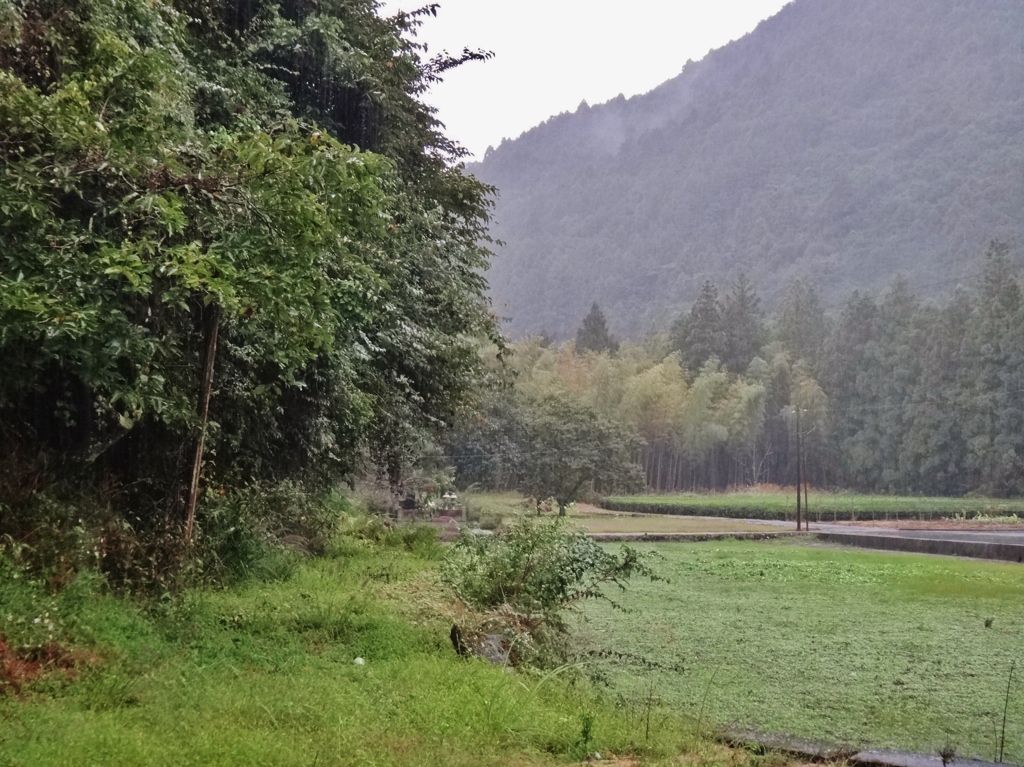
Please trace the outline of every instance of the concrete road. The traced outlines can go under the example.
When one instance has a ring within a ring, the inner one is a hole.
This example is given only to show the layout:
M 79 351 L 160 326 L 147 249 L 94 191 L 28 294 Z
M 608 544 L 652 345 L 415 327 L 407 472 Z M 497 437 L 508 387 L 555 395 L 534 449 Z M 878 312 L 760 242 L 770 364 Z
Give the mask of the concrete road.
M 861 526 L 822 524 L 811 523 L 811 532 L 826 532 L 843 534 L 876 535 L 954 541 L 971 541 L 987 543 L 1006 543 L 1024 545 L 1024 531 L 970 531 L 948 530 L 907 530 Z

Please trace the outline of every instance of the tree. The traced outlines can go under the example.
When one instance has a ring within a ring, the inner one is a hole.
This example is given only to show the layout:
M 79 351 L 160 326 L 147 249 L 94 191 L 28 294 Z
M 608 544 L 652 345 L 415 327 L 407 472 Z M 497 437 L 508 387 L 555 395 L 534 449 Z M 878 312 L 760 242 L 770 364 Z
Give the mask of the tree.
M 725 345 L 722 360 L 732 372 L 737 373 L 744 371 L 760 350 L 764 342 L 765 332 L 761 317 L 760 302 L 750 282 L 745 273 L 740 273 L 722 307 L 722 322 L 725 338 Z
M 619 344 L 611 336 L 607 328 L 605 317 L 598 304 L 594 302 L 588 314 L 584 319 L 582 325 L 578 330 L 576 336 L 576 353 L 594 352 L 598 353 L 605 352 L 618 352 Z
M 920 493 L 937 493 L 943 495 L 962 495 L 968 488 L 969 476 L 965 466 L 967 446 L 963 433 L 958 401 L 963 370 L 964 338 L 973 308 L 973 301 L 967 290 L 958 288 L 949 303 L 941 310 L 926 316 L 926 331 L 917 351 L 923 370 L 906 409 L 910 426 L 901 448 L 901 457 L 907 489 Z
M 569 395 L 555 394 L 535 403 L 526 416 L 527 449 L 521 490 L 524 494 L 539 500 L 553 497 L 559 505 L 559 515 L 564 516 L 568 505 L 578 500 L 582 492 L 590 486 L 605 492 L 622 489 L 634 489 L 642 485 L 639 468 L 631 458 L 639 442 L 625 429 Z
M 630 377 L 627 381 L 619 407 L 620 416 L 624 422 L 630 425 L 645 442 L 642 458 L 647 485 L 660 490 L 672 474 L 671 461 L 666 459 L 671 449 L 674 435 L 675 418 L 684 405 L 688 390 L 685 373 L 680 366 L 678 353 L 670 355 L 660 363 Z
M 680 317 L 673 327 L 673 347 L 681 352 L 683 363 L 691 373 L 700 369 L 712 356 L 721 360 L 726 350 L 726 337 L 722 316 L 722 309 L 717 288 L 713 282 L 707 280 L 703 285 L 700 293 L 689 313 Z
M 959 411 L 967 450 L 965 465 L 972 485 L 989 494 L 1008 495 L 1024 492 L 1024 379 L 1024 294 L 1010 264 L 1008 245 L 993 241 L 987 251 L 978 301 L 966 327 Z
M 676 415 L 675 430 L 678 450 L 692 463 L 705 463 L 708 469 L 705 479 L 708 485 L 714 487 L 718 485 L 718 449 L 727 442 L 729 435 L 728 427 L 720 422 L 721 406 L 728 392 L 729 384 L 727 373 L 716 358 L 710 358 L 700 369 L 690 388 L 683 406 Z
M 775 335 L 793 355 L 794 361 L 803 359 L 816 370 L 821 352 L 828 334 L 828 322 L 815 289 L 801 280 L 796 280 L 787 287 L 775 324 Z
M 322 488 L 350 475 L 368 453 L 393 479 L 424 436 L 449 426 L 480 374 L 478 338 L 500 341 L 484 295 L 490 189 L 462 171 L 461 156 L 420 96 L 454 60 L 423 61 L 413 40 L 418 14 L 381 18 L 370 0 L 343 0 L 323 6 L 296 2 L 119 2 L 31 0 L 0 5 L 0 351 L 6 370 L 0 382 L 0 453 L 20 455 L 16 488 L 67 482 L 84 489 L 100 484 L 140 518 L 179 524 L 185 496 L 194 498 L 197 473 L 227 486 L 258 480 L 298 479 Z M 4 484 L 0 503 L 24 500 Z
M 881 412 L 875 397 L 875 386 L 887 372 L 879 367 L 880 361 L 875 353 L 881 334 L 879 327 L 879 310 L 874 300 L 855 291 L 843 309 L 829 338 L 822 366 L 825 387 L 833 401 L 833 411 L 837 422 L 833 433 L 844 481 L 856 487 L 875 490 L 879 476 L 879 427 L 884 424 L 885 414 Z

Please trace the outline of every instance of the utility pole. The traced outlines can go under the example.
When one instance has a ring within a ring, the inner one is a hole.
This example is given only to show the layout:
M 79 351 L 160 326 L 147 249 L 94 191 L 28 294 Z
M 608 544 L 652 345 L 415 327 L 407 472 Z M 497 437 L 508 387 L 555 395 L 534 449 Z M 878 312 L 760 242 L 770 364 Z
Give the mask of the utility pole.
M 803 505 L 804 525 L 805 531 L 809 531 L 809 525 L 810 519 L 808 495 L 809 483 L 809 478 L 806 465 L 806 446 L 804 442 L 805 435 L 801 434 L 800 440 L 801 444 L 801 475 L 803 491 Z M 814 430 L 815 426 L 811 428 L 808 433 Z
M 796 422 L 797 444 L 797 492 L 796 501 L 797 507 L 796 512 L 797 532 L 801 531 L 801 513 L 802 509 L 801 502 L 801 496 L 803 480 L 802 471 L 802 447 L 800 417 L 800 408 L 795 406 Z

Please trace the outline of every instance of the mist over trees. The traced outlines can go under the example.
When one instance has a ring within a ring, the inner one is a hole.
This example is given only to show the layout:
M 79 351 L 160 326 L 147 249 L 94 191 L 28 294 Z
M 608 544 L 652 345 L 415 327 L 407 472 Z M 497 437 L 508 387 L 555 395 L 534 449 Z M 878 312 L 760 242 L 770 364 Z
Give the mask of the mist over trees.
M 904 278 L 896 278 L 879 297 L 856 292 L 827 311 L 813 289 L 800 281 L 791 284 L 779 309 L 769 318 L 760 317 L 755 287 L 741 275 L 723 299 L 709 281 L 691 310 L 680 312 L 670 335 L 652 335 L 640 343 L 624 343 L 617 352 L 581 352 L 572 342 L 553 348 L 532 337 L 515 345 L 511 363 L 516 375 L 516 389 L 491 392 L 474 418 L 457 429 L 449 447 L 461 481 L 499 489 L 532 490 L 530 425 L 549 398 L 574 399 L 592 420 L 597 415 L 621 426 L 638 441 L 632 457 L 643 469 L 646 486 L 655 491 L 718 489 L 761 482 L 792 485 L 796 480 L 797 411 L 806 454 L 807 476 L 813 487 L 881 492 L 960 495 L 973 492 L 1002 496 L 1024 494 L 1024 304 L 1020 273 L 1006 244 L 992 243 L 972 278 L 940 300 L 921 298 Z M 625 483 L 608 476 L 594 484 L 596 492 L 610 492 Z
M 507 327 L 513 337 L 544 331 L 569 339 L 593 300 L 600 304 L 613 334 L 634 338 L 664 325 L 680 304 L 693 305 L 708 279 L 724 291 L 741 271 L 757 285 L 764 309 L 774 312 L 794 279 L 822 288 L 821 301 L 833 304 L 857 289 L 878 293 L 899 273 L 922 285 L 962 275 L 991 238 L 1024 243 L 1024 84 L 1019 57 L 1024 38 L 1024 6 L 1016 0 L 862 0 L 795 0 L 749 35 L 714 52 L 650 93 L 560 115 L 488 153 L 472 170 L 500 190 L 493 234 L 505 243 L 489 275 L 492 297 L 512 319 Z M 943 295 L 946 284 L 923 290 L 923 295 Z

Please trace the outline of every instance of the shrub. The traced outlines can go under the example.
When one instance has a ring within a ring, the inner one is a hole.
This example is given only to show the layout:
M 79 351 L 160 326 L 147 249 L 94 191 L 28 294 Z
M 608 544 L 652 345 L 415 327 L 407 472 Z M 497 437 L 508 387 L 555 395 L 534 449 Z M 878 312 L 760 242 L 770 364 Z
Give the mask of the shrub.
M 614 553 L 599 545 L 582 532 L 568 527 L 563 518 L 522 517 L 500 534 L 489 536 L 464 536 L 452 545 L 442 567 L 442 579 L 468 607 L 483 613 L 479 630 L 504 634 L 522 660 L 552 644 L 555 636 L 566 632 L 564 612 L 586 599 L 604 599 L 615 604 L 605 591 L 611 585 L 623 590 L 631 577 L 640 576 L 657 579 L 649 565 L 649 556 L 627 546 Z
M 364 483 L 359 487 L 356 502 L 369 514 L 384 517 L 397 517 L 399 509 L 398 498 L 390 485 L 385 482 L 377 480 Z
M 7 510 L 0 525 L 0 554 L 8 556 L 35 576 L 46 579 L 51 590 L 58 590 L 73 580 L 76 573 L 93 569 L 102 574 L 111 587 L 121 590 L 164 590 L 172 585 L 181 573 L 181 539 L 162 516 L 139 512 L 120 513 L 99 493 L 74 492 L 61 484 L 40 493 Z
M 366 542 L 388 548 L 401 549 L 427 560 L 439 558 L 441 550 L 436 528 L 428 525 L 396 525 L 392 520 L 374 515 L 357 514 L 346 518 L 341 528 L 341 538 L 334 555 L 341 555 L 345 553 L 352 542 Z
M 290 575 L 298 555 L 318 555 L 325 551 L 339 528 L 339 522 L 349 509 L 347 500 L 335 494 L 327 495 L 307 492 L 300 484 L 285 481 L 274 485 L 256 484 L 232 492 L 212 491 L 207 494 L 197 516 L 199 532 L 194 566 L 206 577 L 221 580 L 236 580 L 251 577 L 274 580 Z
M 158 593 L 179 588 L 195 580 L 230 582 L 253 578 L 275 581 L 291 573 L 299 554 L 312 555 L 324 552 L 337 531 L 340 519 L 349 509 L 347 501 L 340 496 L 306 492 L 298 483 L 284 482 L 272 485 L 258 483 L 239 490 L 212 490 L 207 492 L 197 512 L 197 533 L 192 550 L 184 551 L 179 530 L 168 523 L 163 513 L 119 512 L 116 506 L 84 493 L 59 493 L 59 488 L 40 493 L 6 513 L 0 526 L 0 555 L 6 555 L 33 575 L 46 579 L 54 591 L 73 580 L 76 573 L 93 569 L 103 575 L 107 584 L 118 591 Z

